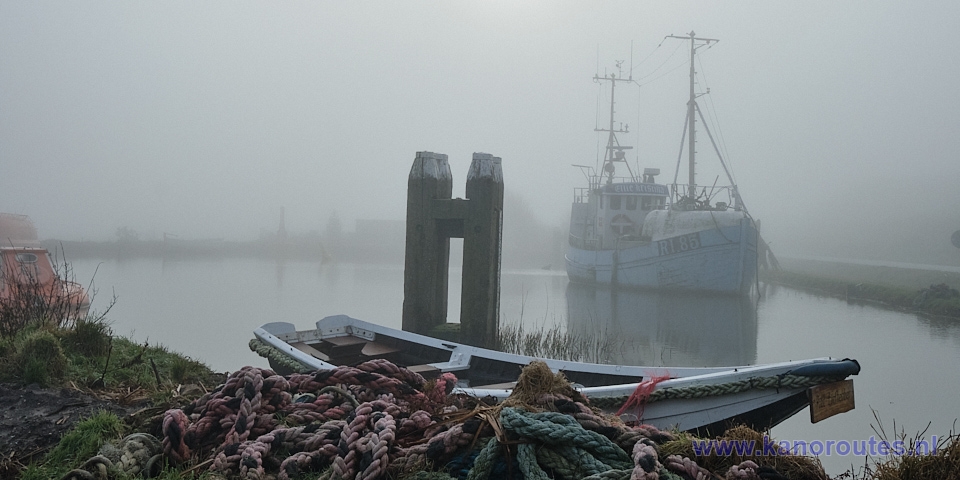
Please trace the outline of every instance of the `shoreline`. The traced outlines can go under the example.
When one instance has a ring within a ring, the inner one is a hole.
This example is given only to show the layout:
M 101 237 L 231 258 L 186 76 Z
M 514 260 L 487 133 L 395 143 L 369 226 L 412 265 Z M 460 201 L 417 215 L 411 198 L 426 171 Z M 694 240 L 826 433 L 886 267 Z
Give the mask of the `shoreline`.
M 928 287 L 932 284 L 944 283 L 954 288 L 960 287 L 960 267 L 886 262 L 879 262 L 811 257 L 787 257 L 779 259 L 783 270 L 794 273 L 820 276 L 827 279 L 856 283 L 873 283 L 898 287 L 919 289 Z
M 901 266 L 854 263 L 833 260 L 788 258 L 780 261 L 782 271 L 760 271 L 759 281 L 775 284 L 854 302 L 870 303 L 882 308 L 920 315 L 960 320 L 960 272 L 915 268 L 906 268 Z

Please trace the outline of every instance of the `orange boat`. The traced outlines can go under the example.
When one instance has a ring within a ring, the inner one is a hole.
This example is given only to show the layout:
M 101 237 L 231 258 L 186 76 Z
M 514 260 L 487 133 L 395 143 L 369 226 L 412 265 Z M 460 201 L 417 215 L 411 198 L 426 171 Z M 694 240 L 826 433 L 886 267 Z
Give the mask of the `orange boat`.
M 26 215 L 0 213 L 0 279 L 0 313 L 16 314 L 20 312 L 27 314 L 36 314 L 56 321 L 73 320 L 85 317 L 90 309 L 90 298 L 80 284 L 61 277 L 68 268 L 57 269 L 48 250 L 39 243 L 35 227 Z

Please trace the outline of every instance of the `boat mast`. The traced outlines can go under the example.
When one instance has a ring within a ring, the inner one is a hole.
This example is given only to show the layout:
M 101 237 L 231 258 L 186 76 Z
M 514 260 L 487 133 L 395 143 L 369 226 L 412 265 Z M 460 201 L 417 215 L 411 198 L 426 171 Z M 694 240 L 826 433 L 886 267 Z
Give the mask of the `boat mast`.
M 719 41 L 718 39 L 713 39 L 696 37 L 694 31 L 691 31 L 688 36 L 682 36 L 668 35 L 667 38 L 674 38 L 690 40 L 690 58 L 689 81 L 689 99 L 687 105 L 687 115 L 689 136 L 688 141 L 689 171 L 687 195 L 692 198 L 696 198 L 695 163 L 695 155 L 696 131 L 695 127 L 697 110 L 695 86 L 695 53 L 697 48 Z
M 595 128 L 596 132 L 607 132 L 609 133 L 602 171 L 607 174 L 607 184 L 611 184 L 614 175 L 615 169 L 613 162 L 620 161 L 625 163 L 631 178 L 635 180 L 634 175 L 626 159 L 624 150 L 633 148 L 629 146 L 620 146 L 615 133 L 629 133 L 628 126 L 622 126 L 622 128 L 615 128 L 615 87 L 617 82 L 633 82 L 631 73 L 627 78 L 623 78 L 621 70 L 619 79 L 616 73 L 612 73 L 608 76 L 603 76 L 595 75 L 594 81 L 598 83 L 602 81 L 609 81 L 611 84 L 611 93 L 609 127 L 608 129 Z M 618 60 L 617 64 L 618 70 L 622 63 Z

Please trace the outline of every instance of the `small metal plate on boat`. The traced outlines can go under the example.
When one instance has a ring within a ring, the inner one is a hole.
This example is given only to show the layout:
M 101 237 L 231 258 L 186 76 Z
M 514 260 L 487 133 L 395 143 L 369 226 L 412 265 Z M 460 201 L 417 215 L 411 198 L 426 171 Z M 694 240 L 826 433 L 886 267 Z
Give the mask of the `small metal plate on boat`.
M 816 423 L 837 414 L 851 410 L 855 408 L 853 379 L 849 379 L 841 381 L 825 384 L 815 386 L 808 389 L 807 393 L 810 400 L 810 413 L 811 423 Z

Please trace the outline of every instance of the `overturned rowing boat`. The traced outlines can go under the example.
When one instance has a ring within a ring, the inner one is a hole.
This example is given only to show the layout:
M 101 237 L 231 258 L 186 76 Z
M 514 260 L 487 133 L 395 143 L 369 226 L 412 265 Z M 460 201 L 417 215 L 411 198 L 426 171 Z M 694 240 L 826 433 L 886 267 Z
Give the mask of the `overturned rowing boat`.
M 770 428 L 795 414 L 813 402 L 817 409 L 810 417 L 815 421 L 853 408 L 853 384 L 846 377 L 860 373 L 857 361 L 848 359 L 817 358 L 813 359 L 752 366 L 700 368 L 653 367 L 597 364 L 542 359 L 552 371 L 563 373 L 593 405 L 609 412 L 637 416 L 636 420 L 662 429 L 675 428 L 686 431 L 721 432 L 732 424 L 744 424 L 759 430 Z M 269 359 L 272 368 L 279 373 L 298 371 L 326 370 L 380 358 L 388 360 L 431 379 L 445 374 L 456 375 L 457 392 L 501 401 L 509 395 L 522 368 L 537 358 L 505 353 L 433 338 L 338 315 L 321 319 L 313 329 L 298 331 L 293 324 L 282 322 L 268 323 L 255 330 L 251 348 Z

